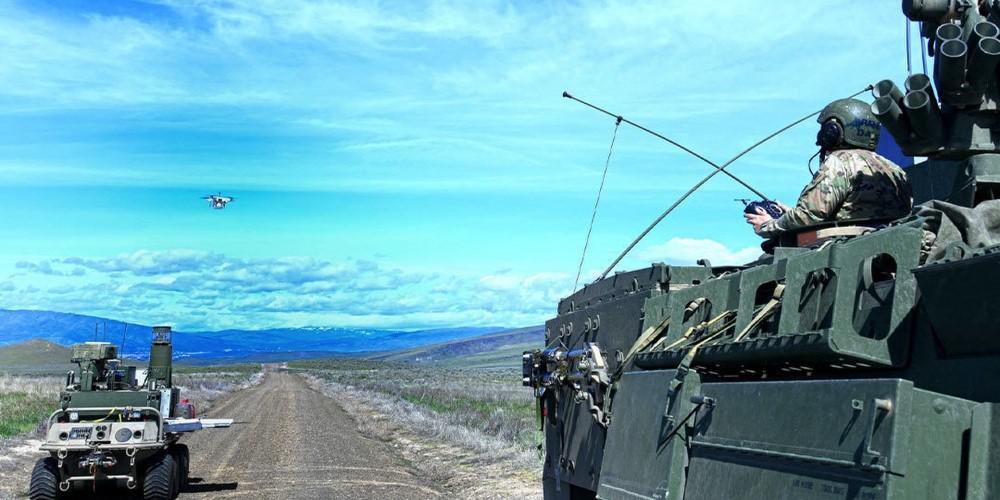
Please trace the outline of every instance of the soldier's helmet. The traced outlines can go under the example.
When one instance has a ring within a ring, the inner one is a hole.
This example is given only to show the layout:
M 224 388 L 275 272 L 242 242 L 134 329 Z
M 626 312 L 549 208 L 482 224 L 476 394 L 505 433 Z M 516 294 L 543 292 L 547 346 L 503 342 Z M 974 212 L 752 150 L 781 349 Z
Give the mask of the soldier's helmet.
M 817 120 L 822 125 L 817 137 L 817 144 L 825 149 L 830 150 L 848 147 L 856 147 L 874 151 L 878 144 L 881 126 L 879 122 L 872 112 L 869 105 L 862 101 L 855 99 L 839 99 L 828 104 L 821 112 Z

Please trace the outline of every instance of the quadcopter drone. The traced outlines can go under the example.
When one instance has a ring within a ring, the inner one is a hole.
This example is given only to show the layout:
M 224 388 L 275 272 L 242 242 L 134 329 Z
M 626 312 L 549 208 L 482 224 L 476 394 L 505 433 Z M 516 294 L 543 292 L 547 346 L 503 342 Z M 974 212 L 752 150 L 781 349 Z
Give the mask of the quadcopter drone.
M 224 196 L 220 194 L 210 195 L 205 196 L 205 197 L 201 199 L 208 201 L 209 206 L 215 209 L 220 210 L 225 208 L 228 203 L 232 202 L 235 198 L 228 196 Z

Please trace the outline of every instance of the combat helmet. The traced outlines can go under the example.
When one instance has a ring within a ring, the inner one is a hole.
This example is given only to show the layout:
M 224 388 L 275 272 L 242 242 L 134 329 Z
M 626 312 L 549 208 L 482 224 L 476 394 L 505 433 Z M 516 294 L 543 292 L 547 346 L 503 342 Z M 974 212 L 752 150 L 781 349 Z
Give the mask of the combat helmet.
M 817 120 L 822 125 L 817 137 L 817 144 L 827 151 L 852 146 L 874 151 L 878 143 L 881 127 L 879 122 L 871 111 L 870 106 L 864 102 L 856 99 L 839 99 L 828 104 L 821 112 Z

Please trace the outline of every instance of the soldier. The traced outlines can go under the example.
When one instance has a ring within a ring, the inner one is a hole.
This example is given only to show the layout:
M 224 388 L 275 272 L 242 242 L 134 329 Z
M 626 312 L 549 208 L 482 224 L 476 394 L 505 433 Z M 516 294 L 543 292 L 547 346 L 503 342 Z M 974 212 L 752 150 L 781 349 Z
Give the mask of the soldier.
M 821 168 L 803 190 L 794 208 L 779 204 L 783 212 L 780 218 L 774 219 L 759 207 L 756 214 L 745 214 L 746 221 L 753 226 L 756 233 L 765 238 L 773 238 L 784 232 L 823 222 L 866 219 L 889 220 L 906 216 L 912 208 L 912 192 L 906 175 L 900 167 L 875 152 L 879 139 L 880 125 L 867 104 L 857 99 L 841 99 L 828 104 L 820 114 L 817 121 L 822 124 L 816 138 L 820 149 Z

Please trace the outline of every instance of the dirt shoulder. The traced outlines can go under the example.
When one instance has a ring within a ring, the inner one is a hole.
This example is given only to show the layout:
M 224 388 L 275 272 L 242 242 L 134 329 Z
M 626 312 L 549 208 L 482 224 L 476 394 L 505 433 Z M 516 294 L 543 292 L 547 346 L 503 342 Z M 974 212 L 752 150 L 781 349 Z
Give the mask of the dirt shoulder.
M 47 455 L 47 453 L 39 452 L 38 447 L 42 444 L 41 431 L 30 435 L 0 440 L 0 500 L 7 500 L 17 498 L 26 498 L 29 478 L 34 464 L 37 459 Z

